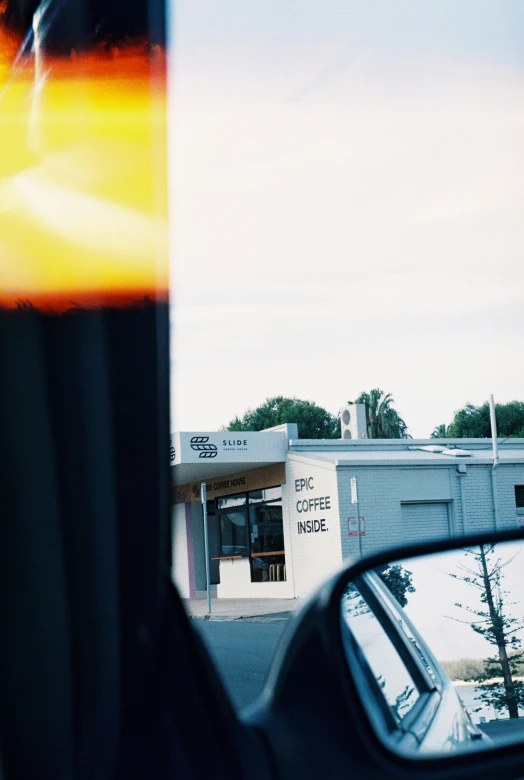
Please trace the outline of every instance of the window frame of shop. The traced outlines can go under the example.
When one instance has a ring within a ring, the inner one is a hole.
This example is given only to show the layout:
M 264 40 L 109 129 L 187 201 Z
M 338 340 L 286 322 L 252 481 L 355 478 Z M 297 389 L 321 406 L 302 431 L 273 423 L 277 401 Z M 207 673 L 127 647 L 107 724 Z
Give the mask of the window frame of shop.
M 273 486 L 215 498 L 215 515 L 219 525 L 221 558 L 226 559 L 235 557 L 250 558 L 251 581 L 261 581 L 254 578 L 254 561 L 268 555 L 268 551 L 258 551 L 258 555 L 252 551 L 252 530 L 253 526 L 250 509 L 256 510 L 265 507 L 280 507 L 281 511 L 282 531 L 282 545 L 283 551 L 276 556 L 270 550 L 268 556 L 281 558 L 285 567 L 285 552 L 283 528 L 283 508 L 282 485 Z M 228 511 L 243 511 L 245 520 L 244 530 L 245 542 L 244 546 L 248 553 L 231 554 L 224 551 L 222 520 L 222 516 L 228 514 Z

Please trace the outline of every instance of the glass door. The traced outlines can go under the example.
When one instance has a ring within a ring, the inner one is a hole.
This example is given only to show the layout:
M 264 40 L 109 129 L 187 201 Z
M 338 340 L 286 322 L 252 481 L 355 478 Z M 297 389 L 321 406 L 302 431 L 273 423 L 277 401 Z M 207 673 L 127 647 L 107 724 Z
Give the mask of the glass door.
M 229 557 L 243 557 L 248 556 L 249 552 L 248 548 L 247 529 L 246 494 L 236 496 L 230 496 L 217 499 L 217 516 L 219 524 L 221 546 L 220 553 L 220 557 L 224 558 Z
M 281 489 L 277 487 L 253 492 L 249 494 L 250 551 L 251 579 L 254 582 L 286 581 L 285 556 L 282 511 Z

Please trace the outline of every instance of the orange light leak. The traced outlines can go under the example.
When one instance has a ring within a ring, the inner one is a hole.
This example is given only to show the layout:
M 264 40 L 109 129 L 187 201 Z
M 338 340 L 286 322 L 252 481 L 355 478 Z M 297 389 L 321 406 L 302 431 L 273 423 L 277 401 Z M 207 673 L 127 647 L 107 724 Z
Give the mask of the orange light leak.
M 23 301 L 61 311 L 73 305 L 86 306 L 129 304 L 147 296 L 156 301 L 167 301 L 168 279 L 166 120 L 166 54 L 158 48 L 148 53 L 144 44 L 105 54 L 94 52 L 62 59 L 36 55 L 14 65 L 19 43 L 0 31 L 0 306 L 14 307 Z

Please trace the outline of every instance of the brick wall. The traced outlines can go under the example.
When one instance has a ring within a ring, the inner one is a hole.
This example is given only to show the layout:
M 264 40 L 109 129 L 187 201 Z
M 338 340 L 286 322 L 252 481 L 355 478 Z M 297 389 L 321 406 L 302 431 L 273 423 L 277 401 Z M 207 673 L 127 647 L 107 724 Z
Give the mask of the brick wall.
M 451 503 L 450 507 L 451 511 L 451 535 L 460 536 L 464 535 L 464 527 L 463 506 L 461 488 L 461 480 L 464 478 L 454 469 L 449 469 Z
M 359 554 L 358 537 L 349 536 L 348 527 L 348 518 L 355 515 L 355 507 L 351 502 L 350 481 L 352 477 L 357 477 L 360 515 L 364 518 L 365 534 L 362 538 L 362 550 L 364 555 L 406 544 L 412 541 L 405 535 L 401 520 L 401 502 L 445 502 L 450 504 L 451 516 L 455 523 L 462 524 L 461 511 L 454 506 L 457 502 L 456 493 L 459 489 L 458 483 L 454 489 L 450 471 L 456 472 L 448 467 L 428 468 L 373 466 L 365 466 L 353 467 L 343 466 L 338 469 L 338 490 L 341 519 L 341 543 L 343 557 L 353 561 Z M 434 538 L 428 527 L 428 539 Z
M 358 537 L 349 536 L 348 517 L 356 516 L 355 507 L 351 502 L 351 477 L 357 477 L 360 516 L 364 518 L 365 534 L 361 537 L 363 554 L 372 553 L 382 549 L 402 544 L 400 521 L 400 502 L 398 498 L 398 469 L 383 467 L 342 467 L 337 470 L 338 482 L 338 492 L 341 522 L 341 544 L 343 559 L 356 560 L 359 555 Z
M 514 465 L 500 465 L 495 469 L 497 495 L 499 511 L 500 525 L 500 529 L 515 529 L 517 512 L 515 500 L 515 485 L 524 485 L 524 465 L 516 464 Z
M 495 530 L 494 519 L 493 496 L 491 481 L 491 466 L 485 465 L 467 466 L 467 474 L 463 478 L 467 532 L 471 533 Z
M 351 503 L 350 478 L 356 475 L 358 482 L 360 515 L 364 517 L 365 534 L 362 538 L 363 555 L 409 543 L 410 539 L 405 537 L 401 523 L 401 502 L 447 502 L 449 507 L 451 535 L 460 536 L 466 532 L 471 533 L 494 530 L 494 512 L 491 476 L 491 465 L 467 465 L 466 475 L 460 476 L 455 467 L 425 468 L 361 466 L 357 467 L 342 466 L 337 469 L 341 532 L 341 546 L 343 559 L 355 560 L 358 556 L 358 538 L 348 536 L 348 516 L 355 516 L 355 507 Z M 516 524 L 515 484 L 524 484 L 524 465 L 500 465 L 496 471 L 497 494 L 501 529 L 514 528 Z M 465 514 L 462 505 L 461 483 L 465 505 Z M 428 529 L 428 539 L 432 538 L 431 529 Z

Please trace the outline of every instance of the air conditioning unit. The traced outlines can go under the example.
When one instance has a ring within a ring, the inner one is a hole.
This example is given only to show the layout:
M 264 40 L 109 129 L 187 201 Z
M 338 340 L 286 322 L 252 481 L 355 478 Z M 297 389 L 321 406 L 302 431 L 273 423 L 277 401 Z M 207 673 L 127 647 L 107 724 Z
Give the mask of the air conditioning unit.
M 341 436 L 342 439 L 367 439 L 366 409 L 364 404 L 348 404 L 340 408 Z

